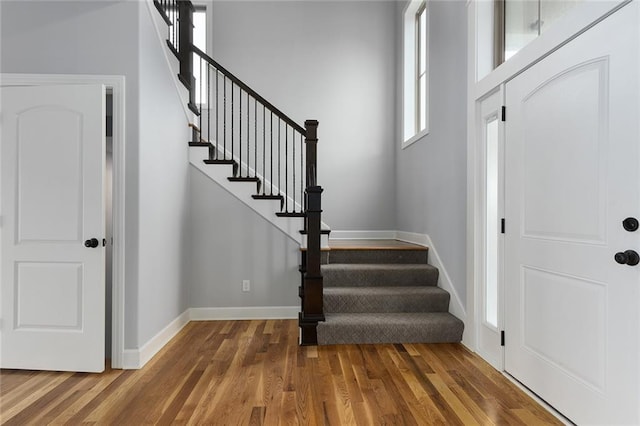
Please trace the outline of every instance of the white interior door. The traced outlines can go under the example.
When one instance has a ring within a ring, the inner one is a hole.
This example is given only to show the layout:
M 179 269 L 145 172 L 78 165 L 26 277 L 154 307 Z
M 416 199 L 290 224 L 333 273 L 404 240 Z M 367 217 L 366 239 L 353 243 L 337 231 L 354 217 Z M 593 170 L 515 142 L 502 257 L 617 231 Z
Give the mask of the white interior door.
M 640 424 L 640 265 L 619 264 L 614 259 L 616 253 L 632 250 L 640 253 L 640 231 L 628 231 L 623 228 L 624 218 L 640 216 L 640 155 L 639 106 L 640 16 L 638 2 L 632 2 L 508 83 L 506 87 L 506 220 L 505 253 L 506 331 L 505 370 L 577 424 Z
M 1 89 L 2 109 L 0 116 L 2 128 L 1 172 L 2 182 L 2 324 L 0 363 L 1 368 L 96 372 L 104 371 L 105 255 L 103 240 L 105 233 L 104 185 L 105 155 L 105 91 L 103 85 L 65 86 L 5 87 Z

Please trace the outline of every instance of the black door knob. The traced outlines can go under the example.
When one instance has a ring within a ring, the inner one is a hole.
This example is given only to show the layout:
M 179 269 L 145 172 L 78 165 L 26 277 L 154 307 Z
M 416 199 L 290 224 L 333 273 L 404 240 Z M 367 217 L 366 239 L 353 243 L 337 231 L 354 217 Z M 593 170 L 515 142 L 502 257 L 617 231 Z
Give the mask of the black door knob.
M 630 266 L 634 266 L 640 263 L 640 255 L 636 251 L 632 250 L 627 250 L 624 252 L 620 252 L 616 253 L 614 257 L 616 262 L 620 264 L 626 264 Z
M 639 229 L 639 224 L 638 219 L 637 219 L 633 217 L 629 217 L 625 219 L 624 219 L 622 223 L 625 230 L 629 232 L 633 232 Z
M 99 243 L 98 239 L 94 238 L 91 239 L 87 240 L 86 240 L 84 244 L 86 248 L 94 248 L 98 247 Z

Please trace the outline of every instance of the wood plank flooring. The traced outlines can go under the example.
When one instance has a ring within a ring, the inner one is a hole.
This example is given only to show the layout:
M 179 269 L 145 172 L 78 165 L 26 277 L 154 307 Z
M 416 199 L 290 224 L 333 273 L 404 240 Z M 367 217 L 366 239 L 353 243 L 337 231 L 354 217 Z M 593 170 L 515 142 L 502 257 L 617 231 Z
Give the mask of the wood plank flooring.
M 458 344 L 347 345 L 343 346 L 301 347 L 297 345 L 298 328 L 295 320 L 262 320 L 258 321 L 231 321 L 191 322 L 155 357 L 141 371 L 108 370 L 102 374 L 43 372 L 4 370 L 0 371 L 0 422 L 7 425 L 86 424 L 142 425 L 146 424 L 268 425 L 291 424 L 320 425 L 525 425 L 561 423 L 481 359 Z

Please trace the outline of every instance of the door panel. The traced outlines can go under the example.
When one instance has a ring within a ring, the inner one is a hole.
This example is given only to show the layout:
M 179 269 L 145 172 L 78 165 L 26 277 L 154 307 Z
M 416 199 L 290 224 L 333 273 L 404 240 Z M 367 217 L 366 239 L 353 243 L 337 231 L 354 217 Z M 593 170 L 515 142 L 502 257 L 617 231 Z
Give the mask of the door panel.
M 577 424 L 640 424 L 640 267 L 617 264 L 614 260 L 615 253 L 629 249 L 640 250 L 640 233 L 624 231 L 621 221 L 627 217 L 640 215 L 639 83 L 640 17 L 638 2 L 632 2 L 506 84 L 507 121 L 505 125 L 505 211 L 507 227 L 505 237 L 505 370 Z
M 79 242 L 82 237 L 82 195 L 83 179 L 81 166 L 82 146 L 82 116 L 79 112 L 69 110 L 62 106 L 51 106 L 47 105 L 26 110 L 17 115 L 17 179 L 15 183 L 17 194 L 18 243 L 69 241 Z M 72 161 L 72 167 L 61 170 L 60 165 Z M 56 143 L 43 143 L 43 141 L 56 141 Z M 52 185 L 52 176 L 56 184 Z
M 105 150 L 105 111 L 104 88 L 100 86 L 13 87 L 2 88 L 2 217 L 2 344 L 0 362 L 2 368 L 34 369 L 99 372 L 104 370 L 105 251 L 101 244 L 95 248 L 85 248 L 84 241 L 91 238 L 103 239 L 105 234 L 104 190 Z
M 521 109 L 524 140 L 523 147 L 523 199 L 523 229 L 525 237 L 591 243 L 605 243 L 606 208 L 605 200 L 606 133 L 609 94 L 607 83 L 607 60 L 598 60 L 579 65 L 548 80 L 521 101 Z M 544 116 L 544 126 L 537 120 Z M 578 154 L 580 161 L 573 161 Z M 567 167 L 570 163 L 570 173 Z

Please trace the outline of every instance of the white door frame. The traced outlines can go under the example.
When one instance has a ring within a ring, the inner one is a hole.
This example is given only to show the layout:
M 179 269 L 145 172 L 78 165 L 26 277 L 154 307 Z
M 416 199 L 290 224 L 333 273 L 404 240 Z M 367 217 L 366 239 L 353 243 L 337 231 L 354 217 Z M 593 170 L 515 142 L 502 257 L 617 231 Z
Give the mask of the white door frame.
M 481 32 L 485 29 L 479 23 L 482 11 L 482 0 L 468 0 L 467 26 L 468 30 L 467 117 L 467 251 L 467 316 L 465 328 L 472 331 L 464 334 L 463 343 L 473 351 L 478 350 L 478 325 L 482 319 L 480 306 L 485 254 L 483 230 L 483 220 L 485 204 L 483 185 L 484 180 L 485 160 L 477 138 L 477 109 L 481 100 L 524 71 L 610 15 L 633 0 L 616 0 L 609 2 L 595 2 L 587 1 L 577 4 L 574 9 L 555 23 L 553 27 L 526 46 L 513 57 L 485 76 L 478 77 L 479 70 L 478 63 L 487 55 L 493 55 L 492 39 Z
M 126 244 L 125 225 L 125 153 L 125 77 L 113 75 L 59 75 L 37 74 L 18 74 L 2 73 L 0 77 L 0 86 L 27 86 L 81 84 L 102 84 L 112 91 L 113 101 L 113 174 L 112 226 L 113 234 L 112 259 L 112 353 L 111 364 L 112 368 L 123 368 L 124 340 L 125 248 Z

